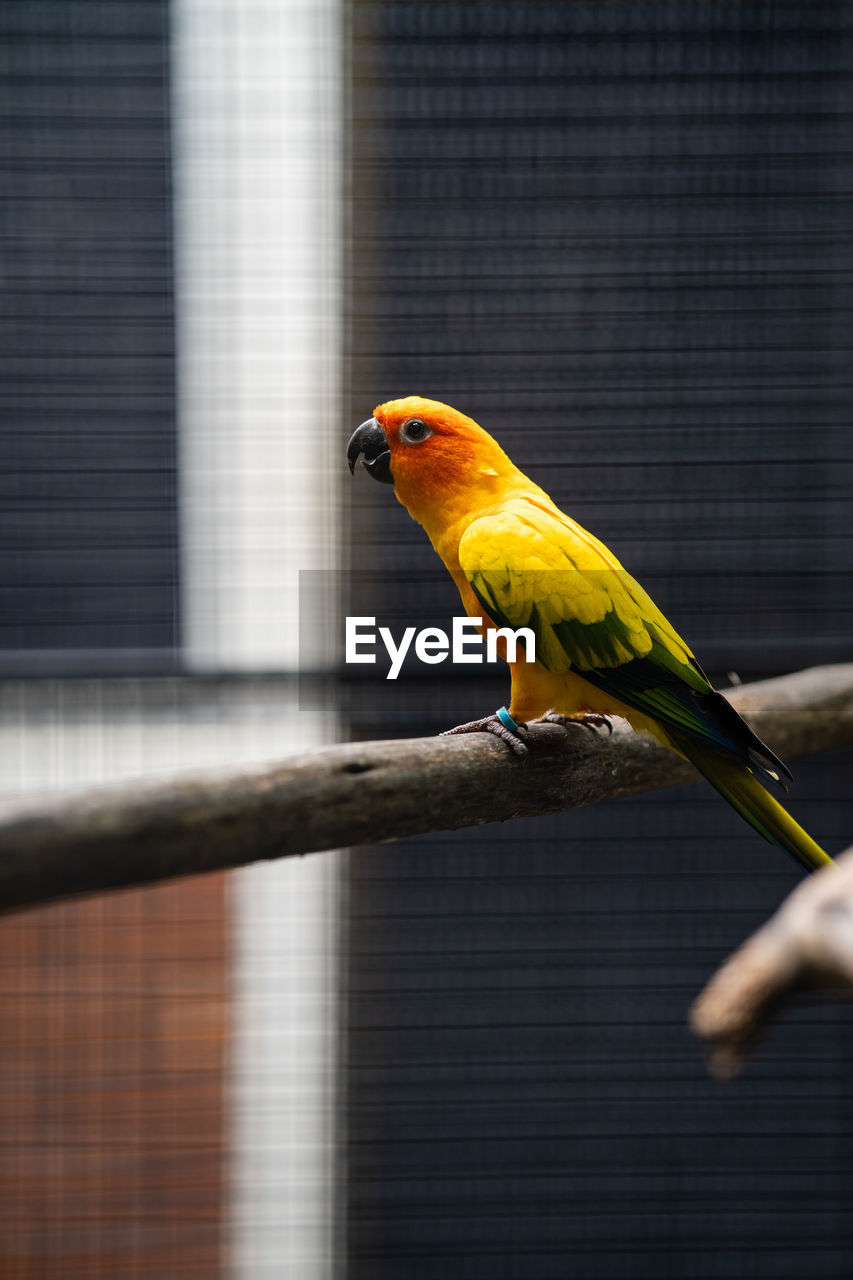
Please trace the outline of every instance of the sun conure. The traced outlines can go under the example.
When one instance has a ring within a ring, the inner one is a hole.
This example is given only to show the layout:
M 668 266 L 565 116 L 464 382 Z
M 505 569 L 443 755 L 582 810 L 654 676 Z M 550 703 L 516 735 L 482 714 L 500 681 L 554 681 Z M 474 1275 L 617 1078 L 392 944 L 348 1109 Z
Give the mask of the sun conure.
M 473 420 L 443 403 L 409 396 L 380 405 L 350 438 L 347 454 L 351 472 L 360 456 L 372 477 L 393 485 L 398 499 L 425 531 L 455 581 L 468 616 L 484 618 L 484 626 L 531 628 L 535 638 L 535 662 L 511 661 L 511 707 L 448 732 L 491 731 L 526 755 L 518 725 L 545 717 L 600 723 L 604 717 L 620 716 L 689 760 L 760 834 L 810 871 L 832 860 L 765 789 L 766 782 L 784 786 L 791 774 L 710 683 L 693 654 L 647 594 L 602 543 L 560 510 L 545 492 L 514 465 L 496 441 Z

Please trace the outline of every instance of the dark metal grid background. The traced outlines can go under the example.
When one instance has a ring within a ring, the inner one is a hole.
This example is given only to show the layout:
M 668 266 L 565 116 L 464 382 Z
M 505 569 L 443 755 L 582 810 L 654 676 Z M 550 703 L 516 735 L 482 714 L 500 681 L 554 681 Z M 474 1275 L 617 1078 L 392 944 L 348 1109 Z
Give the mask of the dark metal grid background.
M 127 4 L 6 0 L 0 9 L 0 335 L 0 671 L 61 674 L 92 652 L 91 670 L 105 669 L 112 651 L 131 651 L 130 668 L 141 670 L 165 659 L 177 640 L 177 523 L 168 82 L 168 4 L 163 0 L 136 0 Z
M 850 655 L 851 13 L 849 5 L 373 3 L 352 4 L 352 229 L 349 306 L 351 423 L 362 421 L 379 400 L 414 392 L 454 402 L 496 433 L 521 465 L 618 552 L 667 610 L 717 677 L 735 667 L 745 678 Z M 810 1008 L 777 1029 L 748 1074 L 725 1089 L 711 1082 L 685 1025 L 687 1006 L 718 962 L 773 910 L 797 879 L 794 869 L 747 830 L 710 790 L 699 786 L 565 816 L 421 840 L 352 857 L 349 891 L 348 1004 L 349 1259 L 353 1280 L 504 1280 L 622 1277 L 846 1277 L 852 1272 L 851 1026 L 845 1010 Z M 351 501 L 353 565 L 382 579 L 353 593 L 357 608 L 389 623 L 446 623 L 458 601 L 424 536 L 383 487 L 356 476 Z M 437 669 L 395 684 L 355 679 L 346 689 L 358 736 L 428 732 L 500 705 L 508 688 L 494 673 L 453 678 Z M 830 849 L 844 847 L 853 832 L 849 755 L 795 763 L 794 812 Z

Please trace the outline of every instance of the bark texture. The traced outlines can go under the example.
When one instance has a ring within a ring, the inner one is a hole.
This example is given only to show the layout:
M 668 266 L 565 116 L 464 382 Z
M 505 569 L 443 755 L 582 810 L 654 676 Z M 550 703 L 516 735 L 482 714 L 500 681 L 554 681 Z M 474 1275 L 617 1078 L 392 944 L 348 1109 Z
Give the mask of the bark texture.
M 328 747 L 252 769 L 210 771 L 19 802 L 0 807 L 0 910 L 91 892 L 234 867 L 256 861 L 560 811 L 695 779 L 694 768 L 618 721 L 612 733 L 546 725 L 533 727 L 529 762 L 523 763 L 490 735 L 354 743 Z M 726 691 L 731 702 L 782 759 L 853 743 L 853 664 L 818 668 Z

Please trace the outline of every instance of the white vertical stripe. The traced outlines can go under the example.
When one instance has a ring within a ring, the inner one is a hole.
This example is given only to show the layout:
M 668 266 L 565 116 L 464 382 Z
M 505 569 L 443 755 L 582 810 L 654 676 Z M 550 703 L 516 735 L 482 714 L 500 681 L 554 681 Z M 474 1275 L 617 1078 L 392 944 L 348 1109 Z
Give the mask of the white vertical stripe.
M 330 925 L 337 915 L 338 856 L 326 854 L 253 867 L 234 878 L 234 906 L 242 927 L 234 975 L 234 1021 L 230 1100 L 234 1141 L 230 1158 L 231 1208 L 231 1275 L 249 1280 L 326 1280 L 333 1274 L 336 1113 L 334 1105 L 336 1083 L 337 939 Z
M 330 448 L 341 431 L 339 401 L 339 0 L 174 0 L 172 41 L 177 371 L 182 529 L 182 618 L 185 658 L 194 669 L 294 669 L 298 661 L 297 621 L 298 571 L 332 567 L 338 526 Z
M 341 461 L 339 394 L 339 0 L 172 0 L 176 298 L 182 529 L 182 619 L 186 660 L 195 670 L 295 670 L 298 663 L 298 571 L 333 568 L 337 529 L 334 476 Z M 231 1149 L 229 1157 L 231 1274 L 247 1280 L 325 1280 L 332 1272 L 337 861 L 331 854 L 253 868 L 234 877 L 232 894 L 234 1011 L 230 1083 Z M 315 717 L 295 714 L 292 745 L 309 745 Z

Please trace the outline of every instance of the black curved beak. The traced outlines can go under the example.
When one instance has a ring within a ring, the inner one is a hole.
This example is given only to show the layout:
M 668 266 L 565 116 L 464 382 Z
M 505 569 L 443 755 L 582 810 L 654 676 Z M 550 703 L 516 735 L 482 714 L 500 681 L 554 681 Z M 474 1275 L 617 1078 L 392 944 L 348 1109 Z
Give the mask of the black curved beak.
M 391 455 L 386 434 L 374 417 L 360 424 L 350 439 L 347 448 L 347 460 L 352 474 L 360 455 L 363 459 L 364 467 L 373 478 L 383 483 L 394 484 L 390 468 Z

